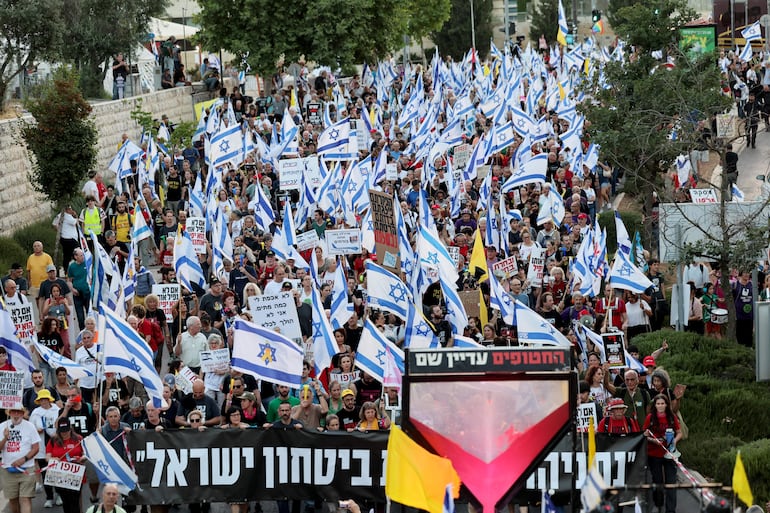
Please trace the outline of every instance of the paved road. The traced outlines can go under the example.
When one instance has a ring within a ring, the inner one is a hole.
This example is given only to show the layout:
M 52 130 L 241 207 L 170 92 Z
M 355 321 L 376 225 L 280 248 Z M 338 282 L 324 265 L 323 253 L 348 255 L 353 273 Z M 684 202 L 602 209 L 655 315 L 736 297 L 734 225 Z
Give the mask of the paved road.
M 738 168 L 739 172 L 737 185 L 743 192 L 747 201 L 757 200 L 761 197 L 762 183 L 757 178 L 758 175 L 765 176 L 767 182 L 770 169 L 770 134 L 761 127 L 756 139 L 756 149 L 745 147 L 739 154 Z

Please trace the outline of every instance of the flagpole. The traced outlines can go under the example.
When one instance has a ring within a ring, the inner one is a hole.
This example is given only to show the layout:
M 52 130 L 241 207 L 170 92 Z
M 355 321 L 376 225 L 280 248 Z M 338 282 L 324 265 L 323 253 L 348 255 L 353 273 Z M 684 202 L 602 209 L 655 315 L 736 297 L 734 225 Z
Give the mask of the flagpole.
M 102 424 L 101 403 L 103 397 L 104 377 L 104 366 L 99 357 L 101 353 L 103 359 L 104 348 L 106 341 L 105 339 L 106 325 L 105 319 L 103 314 L 99 314 L 99 318 L 97 326 L 97 332 L 101 334 L 102 338 L 101 345 L 102 351 L 96 354 L 96 374 L 95 379 L 97 379 L 99 384 L 97 388 L 98 393 L 100 410 L 96 416 L 97 422 L 97 431 L 101 431 Z M 97 339 L 97 344 L 100 342 Z

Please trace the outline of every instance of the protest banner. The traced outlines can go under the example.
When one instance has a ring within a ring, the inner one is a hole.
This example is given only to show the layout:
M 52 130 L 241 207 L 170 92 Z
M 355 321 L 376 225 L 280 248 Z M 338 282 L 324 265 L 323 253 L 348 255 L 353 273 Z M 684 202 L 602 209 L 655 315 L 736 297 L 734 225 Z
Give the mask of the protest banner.
M 351 372 L 343 372 L 335 373 L 333 372 L 329 374 L 329 382 L 339 382 L 342 390 L 349 388 L 351 384 L 360 379 L 361 375 L 361 370 L 356 370 Z
M 398 234 L 396 224 L 393 198 L 390 194 L 369 189 L 371 209 L 372 223 L 374 233 L 376 254 L 378 264 L 395 273 L 400 273 L 400 263 L 398 241 Z
M 312 229 L 305 232 L 297 234 L 295 238 L 297 245 L 297 249 L 300 251 L 305 251 L 314 248 L 318 245 L 320 240 L 317 233 L 314 229 Z
M 57 487 L 78 491 L 82 488 L 85 469 L 85 465 L 78 464 L 74 462 L 63 460 L 51 460 L 48 464 L 45 475 L 44 485 Z
M 368 148 L 370 137 L 366 128 L 364 121 L 360 119 L 356 119 L 355 122 L 356 139 L 357 148 L 362 149 Z
M 512 256 L 500 261 L 494 263 L 492 266 L 493 273 L 498 277 L 510 278 L 515 275 L 518 271 L 518 267 L 516 257 Z
M 182 391 L 183 393 L 188 394 L 192 392 L 192 383 L 200 379 L 196 373 L 192 371 L 187 365 L 181 367 L 178 372 L 175 376 L 176 380 L 176 388 Z
M 447 249 L 455 265 L 457 265 L 459 261 L 460 253 L 460 248 L 457 246 L 448 246 Z
M 215 373 L 229 370 L 230 360 L 230 352 L 226 347 L 221 349 L 200 351 L 200 366 L 202 371 L 206 373 Z
M 598 423 L 596 403 L 592 401 L 592 402 L 581 404 L 577 406 L 576 426 L 577 432 L 586 433 L 588 432 L 590 419 L 593 419 L 593 422 L 595 429 Z
M 325 237 L 328 251 L 328 255 L 348 255 L 361 253 L 361 231 L 358 229 L 339 229 L 337 230 L 326 230 Z
M 295 158 L 296 159 L 282 159 L 278 162 L 280 190 L 284 191 L 293 190 L 299 190 L 302 185 L 302 177 L 305 167 L 303 160 Z
M 463 170 L 467 165 L 470 158 L 471 151 L 472 147 L 468 144 L 461 144 L 454 147 L 453 160 L 453 168 L 457 170 Z
M 23 408 L 22 402 L 24 386 L 24 379 L 25 373 L 16 371 L 0 371 L 0 409 Z
M 253 322 L 262 326 L 268 329 L 274 330 L 287 338 L 295 340 L 301 340 L 301 332 L 294 298 L 291 292 L 283 292 L 278 294 L 255 296 L 249 296 L 249 309 L 253 318 Z
M 318 126 L 322 125 L 322 104 L 319 102 L 309 102 L 307 105 L 307 113 L 308 121 L 312 124 Z
M 610 368 L 620 369 L 626 367 L 623 337 L 623 333 L 614 331 L 612 332 L 604 333 L 601 335 L 603 340 L 607 360 Z
M 16 329 L 19 340 L 29 348 L 36 336 L 36 327 L 31 303 L 27 302 L 21 305 L 11 305 L 8 309 Z M 63 327 L 67 324 L 63 324 Z
M 320 186 L 322 181 L 319 162 L 317 155 L 312 155 L 303 159 L 302 158 L 305 171 L 304 178 L 310 185 L 313 188 Z
M 387 163 L 386 166 L 385 180 L 394 181 L 398 179 L 397 163 Z
M 540 287 L 543 282 L 543 276 L 545 264 L 545 248 L 533 248 L 530 254 L 529 266 L 528 268 L 527 279 L 533 287 Z
M 152 293 L 158 296 L 159 302 L 158 308 L 162 310 L 165 314 L 167 323 L 173 323 L 172 306 L 176 304 L 180 299 L 181 295 L 181 289 L 179 284 L 154 284 L 152 287 Z
M 690 189 L 689 192 L 690 192 L 691 200 L 693 204 L 714 204 L 718 203 L 716 192 L 714 189 Z
M 200 217 L 188 217 L 185 225 L 185 229 L 188 233 L 192 241 L 192 244 L 196 254 L 207 254 L 206 243 L 206 228 L 205 230 L 206 223 L 204 218 Z

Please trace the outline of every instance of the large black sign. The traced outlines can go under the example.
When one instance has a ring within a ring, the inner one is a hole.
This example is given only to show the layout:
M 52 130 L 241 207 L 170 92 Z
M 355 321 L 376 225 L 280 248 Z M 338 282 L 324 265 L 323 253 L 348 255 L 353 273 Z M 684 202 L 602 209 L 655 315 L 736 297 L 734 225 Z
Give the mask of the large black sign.
M 317 433 L 300 430 L 228 430 L 210 429 L 203 432 L 186 430 L 161 432 L 145 431 L 131 431 L 128 442 L 139 480 L 139 488 L 130 495 L 135 504 L 171 504 L 276 499 L 321 499 L 331 501 L 352 497 L 364 499 L 384 501 L 384 467 L 388 433 Z
M 410 350 L 408 354 L 408 365 L 406 372 L 410 375 L 425 375 L 471 373 L 498 372 L 561 371 L 569 369 L 569 349 L 561 348 L 532 349 L 527 348 L 492 348 L 488 349 L 453 349 L 449 350 L 423 349 Z

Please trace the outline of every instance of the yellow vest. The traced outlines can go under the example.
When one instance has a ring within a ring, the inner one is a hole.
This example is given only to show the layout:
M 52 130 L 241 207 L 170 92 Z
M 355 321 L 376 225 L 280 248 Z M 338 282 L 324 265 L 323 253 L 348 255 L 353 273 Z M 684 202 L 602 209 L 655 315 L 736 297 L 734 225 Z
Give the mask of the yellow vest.
M 102 231 L 101 214 L 100 209 L 96 206 L 93 210 L 85 209 L 84 212 L 84 233 L 89 236 L 92 232 L 93 234 L 100 235 Z

